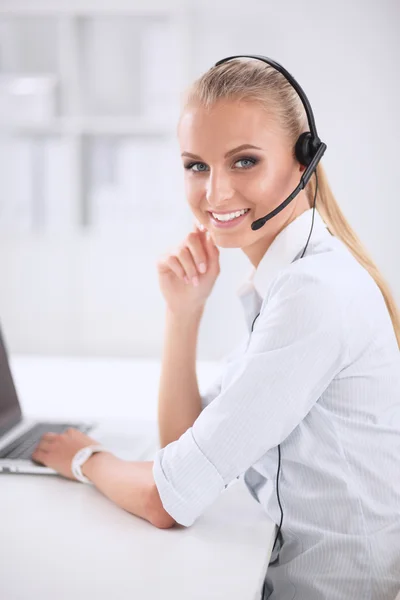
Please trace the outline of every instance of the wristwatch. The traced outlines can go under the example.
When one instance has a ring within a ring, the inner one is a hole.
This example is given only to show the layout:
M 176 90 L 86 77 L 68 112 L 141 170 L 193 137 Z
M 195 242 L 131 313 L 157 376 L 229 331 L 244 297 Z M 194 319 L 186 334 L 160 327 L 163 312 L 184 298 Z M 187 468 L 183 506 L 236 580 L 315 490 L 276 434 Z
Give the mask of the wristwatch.
M 74 456 L 72 460 L 71 467 L 72 472 L 76 479 L 84 483 L 92 484 L 92 482 L 85 476 L 83 474 L 81 470 L 82 465 L 85 463 L 92 454 L 98 452 L 103 451 L 110 452 L 106 448 L 100 445 L 89 445 L 79 450 Z

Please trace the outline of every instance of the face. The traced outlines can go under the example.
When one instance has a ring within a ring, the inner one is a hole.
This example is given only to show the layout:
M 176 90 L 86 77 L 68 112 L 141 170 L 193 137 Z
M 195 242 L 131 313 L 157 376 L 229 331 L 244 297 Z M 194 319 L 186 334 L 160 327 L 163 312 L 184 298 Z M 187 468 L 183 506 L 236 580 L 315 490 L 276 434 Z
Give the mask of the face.
M 293 147 L 271 117 L 259 106 L 254 103 L 219 101 L 209 110 L 197 105 L 186 108 L 181 117 L 178 127 L 178 136 L 184 169 L 185 191 L 191 209 L 197 220 L 207 228 L 218 246 L 226 248 L 241 248 L 256 266 L 275 236 L 292 220 L 309 207 L 304 190 L 282 211 L 257 231 L 251 230 L 251 223 L 274 209 L 295 189 L 305 168 L 293 156 Z M 224 222 L 228 215 L 235 218 Z

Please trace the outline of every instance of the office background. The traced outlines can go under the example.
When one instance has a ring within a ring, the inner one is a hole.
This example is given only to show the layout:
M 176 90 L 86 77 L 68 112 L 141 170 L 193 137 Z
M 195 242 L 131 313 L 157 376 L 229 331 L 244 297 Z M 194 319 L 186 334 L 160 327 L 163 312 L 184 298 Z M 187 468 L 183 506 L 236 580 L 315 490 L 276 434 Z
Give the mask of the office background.
M 319 135 L 329 146 L 323 160 L 330 184 L 344 213 L 389 282 L 396 299 L 400 303 L 400 245 L 398 227 L 400 212 L 397 188 L 400 90 L 398 63 L 400 56 L 400 6 L 396 0 L 278 1 L 141 0 L 0 0 L 0 318 L 11 352 L 26 354 L 161 357 L 165 304 L 158 288 L 156 261 L 160 255 L 183 239 L 193 222 L 183 191 L 183 172 L 176 135 L 180 96 L 187 85 L 224 55 L 245 53 L 264 54 L 283 64 L 301 84 L 312 103 Z M 251 266 L 240 250 L 221 250 L 221 273 L 206 308 L 199 337 L 199 359 L 220 359 L 246 330 L 236 289 Z

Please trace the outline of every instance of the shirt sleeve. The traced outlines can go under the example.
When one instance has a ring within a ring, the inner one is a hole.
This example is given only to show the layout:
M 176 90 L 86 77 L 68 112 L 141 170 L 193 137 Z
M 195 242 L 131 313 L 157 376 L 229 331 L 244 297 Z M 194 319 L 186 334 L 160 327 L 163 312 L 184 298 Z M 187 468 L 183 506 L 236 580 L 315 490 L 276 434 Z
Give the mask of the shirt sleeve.
M 239 356 L 229 363 L 223 390 L 201 413 L 193 425 L 177 440 L 158 451 L 154 460 L 153 474 L 164 508 L 179 524 L 190 526 L 215 500 L 231 481 L 243 473 L 269 450 L 282 442 L 304 418 L 335 376 L 342 368 L 347 357 L 341 303 L 333 286 L 326 281 L 311 274 L 287 270 L 277 278 L 256 322 L 246 350 Z
M 219 394 L 221 390 L 222 380 L 222 369 L 221 371 L 211 384 L 204 392 L 200 394 L 201 400 L 202 410 L 204 410 Z
M 202 411 L 220 394 L 221 390 L 224 372 L 228 364 L 242 351 L 244 344 L 245 340 L 243 339 L 235 348 L 222 359 L 221 363 L 221 367 L 220 371 L 218 375 L 204 391 L 200 393 L 201 399 Z

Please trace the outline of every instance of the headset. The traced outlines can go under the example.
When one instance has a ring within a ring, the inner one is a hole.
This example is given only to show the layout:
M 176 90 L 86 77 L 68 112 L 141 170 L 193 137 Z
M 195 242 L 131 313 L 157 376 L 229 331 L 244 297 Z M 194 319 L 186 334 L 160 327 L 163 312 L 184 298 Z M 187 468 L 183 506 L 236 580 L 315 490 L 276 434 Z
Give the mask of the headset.
M 275 61 L 267 57 L 259 55 L 236 55 L 227 57 L 218 61 L 214 66 L 217 66 L 223 63 L 236 58 L 251 58 L 260 60 L 272 66 L 284 76 L 294 88 L 298 94 L 306 112 L 309 127 L 310 131 L 304 132 L 300 135 L 295 145 L 295 155 L 300 164 L 306 166 L 306 170 L 302 174 L 301 179 L 298 185 L 288 198 L 281 203 L 278 207 L 265 216 L 254 221 L 251 225 L 252 230 L 257 230 L 286 207 L 306 185 L 315 171 L 316 185 L 313 205 L 312 222 L 310 231 L 307 242 L 300 258 L 303 258 L 309 242 L 313 228 L 317 192 L 318 188 L 318 177 L 316 169 L 327 147 L 327 145 L 321 141 L 318 135 L 311 106 L 305 93 L 293 76 L 281 65 Z M 283 511 L 279 494 L 279 476 L 281 464 L 281 449 L 279 443 L 278 448 L 278 465 L 276 481 L 276 486 L 277 498 L 280 509 L 281 515 L 280 523 L 277 531 L 272 550 L 274 549 L 280 533 L 283 520 Z M 258 313 L 254 319 L 251 328 L 252 333 L 254 324 L 260 313 Z M 264 579 L 264 585 L 262 593 L 262 597 L 264 597 L 266 583 Z
M 289 204 L 306 185 L 314 172 L 326 149 L 327 145 L 321 141 L 318 135 L 311 106 L 304 91 L 295 79 L 285 68 L 275 61 L 267 57 L 259 55 L 237 55 L 227 57 L 218 61 L 214 66 L 217 66 L 223 63 L 236 58 L 253 58 L 264 62 L 272 66 L 284 76 L 294 88 L 298 94 L 306 112 L 309 127 L 310 131 L 304 132 L 300 135 L 295 145 L 295 154 L 298 161 L 303 165 L 307 167 L 303 173 L 300 181 L 298 185 L 288 198 L 266 216 L 258 219 L 251 224 L 252 230 L 257 230 L 263 226 L 266 222 L 275 216 Z

